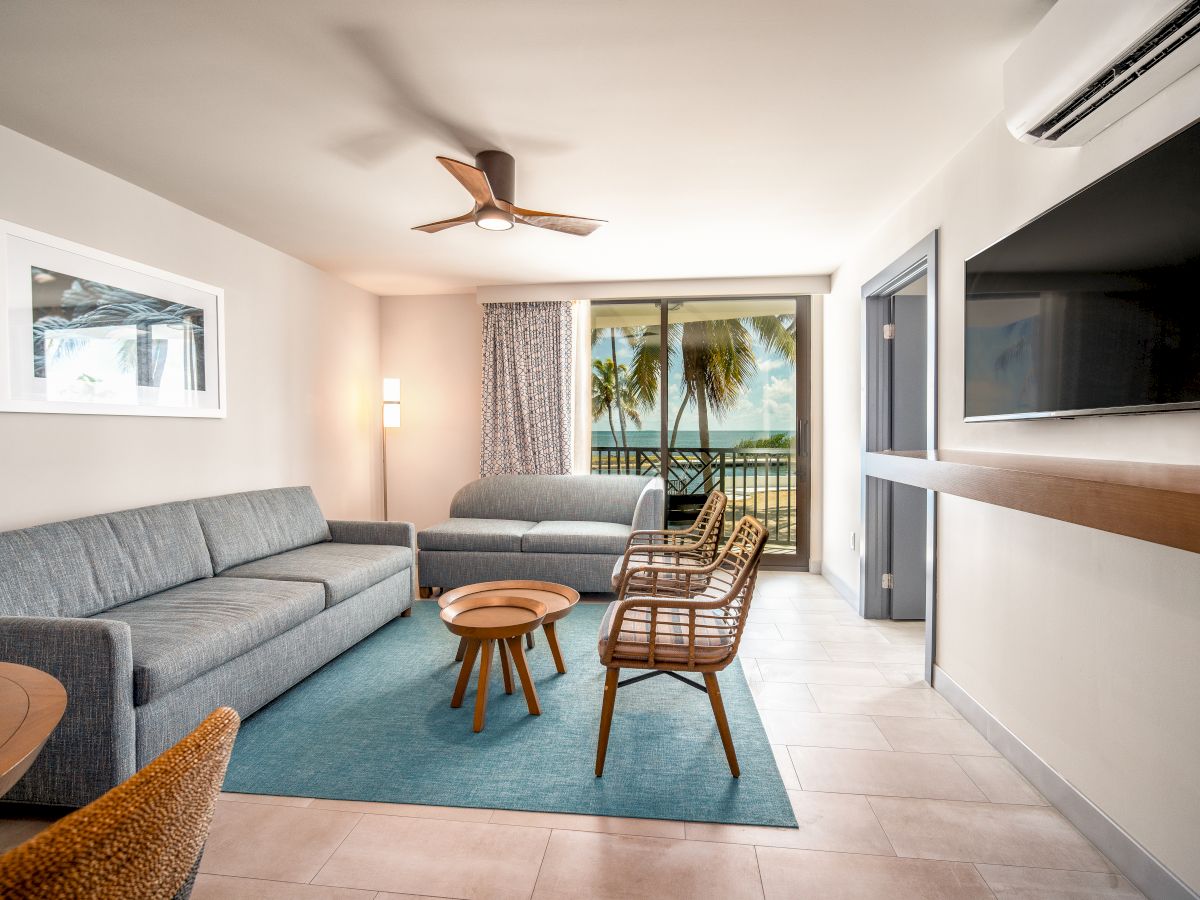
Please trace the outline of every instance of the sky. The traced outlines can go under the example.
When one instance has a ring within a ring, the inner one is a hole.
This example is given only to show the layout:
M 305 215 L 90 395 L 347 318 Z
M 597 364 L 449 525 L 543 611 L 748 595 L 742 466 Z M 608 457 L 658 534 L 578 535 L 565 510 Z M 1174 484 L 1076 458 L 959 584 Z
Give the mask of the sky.
M 741 400 L 724 416 L 719 418 L 710 411 L 709 422 L 710 430 L 780 432 L 794 432 L 796 419 L 794 365 L 777 353 L 769 352 L 755 336 L 754 348 L 758 371 L 753 375 Z M 677 361 L 671 368 L 669 383 L 669 426 L 673 425 L 680 398 L 680 365 Z M 698 430 L 697 415 L 694 406 L 684 412 L 680 425 L 681 432 Z M 606 329 L 592 351 L 593 358 L 608 358 L 610 354 L 609 336 Z M 627 343 L 617 334 L 617 361 L 627 365 L 633 355 Z M 657 430 L 658 413 L 656 409 L 643 411 L 642 430 Z M 607 416 L 603 413 L 593 426 L 597 430 L 607 430 Z

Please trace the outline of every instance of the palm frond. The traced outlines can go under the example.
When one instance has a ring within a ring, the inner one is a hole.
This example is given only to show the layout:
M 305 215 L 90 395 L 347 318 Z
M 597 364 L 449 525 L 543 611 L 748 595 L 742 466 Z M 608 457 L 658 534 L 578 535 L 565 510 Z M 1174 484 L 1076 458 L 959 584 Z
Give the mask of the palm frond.
M 782 356 L 793 365 L 796 359 L 795 315 L 787 316 L 758 316 L 749 319 L 750 325 L 766 349 Z

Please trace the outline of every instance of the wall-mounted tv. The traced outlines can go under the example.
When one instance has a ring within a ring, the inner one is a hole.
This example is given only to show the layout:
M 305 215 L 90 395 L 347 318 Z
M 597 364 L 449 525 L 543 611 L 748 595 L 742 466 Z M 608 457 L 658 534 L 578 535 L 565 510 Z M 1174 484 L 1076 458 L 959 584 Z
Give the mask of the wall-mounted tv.
M 967 261 L 965 316 L 965 419 L 973 421 L 1200 409 L 1200 121 L 1064 201 L 1024 227 Z

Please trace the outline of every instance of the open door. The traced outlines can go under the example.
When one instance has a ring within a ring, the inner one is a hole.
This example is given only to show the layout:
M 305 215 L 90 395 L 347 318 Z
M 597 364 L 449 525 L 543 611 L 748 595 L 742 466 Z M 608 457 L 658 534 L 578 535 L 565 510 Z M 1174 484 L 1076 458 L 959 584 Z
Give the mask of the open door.
M 889 298 L 891 325 L 883 342 L 883 350 L 890 368 L 889 409 L 887 413 L 891 433 L 889 449 L 901 451 L 928 450 L 926 386 L 927 368 L 927 275 L 923 275 Z M 888 483 L 886 488 L 890 493 L 888 530 L 890 564 L 884 576 L 889 581 L 883 595 L 886 617 L 899 620 L 923 620 L 926 616 L 926 540 L 927 490 L 899 483 Z
M 936 450 L 936 231 L 863 286 L 863 452 L 904 452 Z M 926 680 L 932 678 L 935 601 L 936 505 L 933 491 L 862 476 L 863 536 L 860 564 L 860 612 L 864 617 L 926 621 Z

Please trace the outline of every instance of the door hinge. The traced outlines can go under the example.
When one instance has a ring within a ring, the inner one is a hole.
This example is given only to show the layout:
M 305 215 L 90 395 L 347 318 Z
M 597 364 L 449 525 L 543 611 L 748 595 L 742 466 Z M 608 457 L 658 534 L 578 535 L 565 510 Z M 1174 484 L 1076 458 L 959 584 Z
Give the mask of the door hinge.
M 895 323 L 887 323 L 883 325 L 883 340 L 892 340 L 895 338 L 896 328 Z
M 881 587 L 884 589 L 894 589 L 894 575 L 891 573 L 883 573 L 881 581 Z

